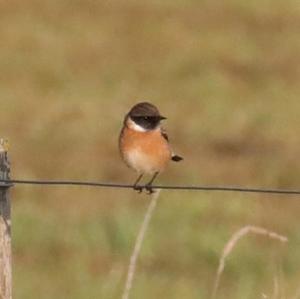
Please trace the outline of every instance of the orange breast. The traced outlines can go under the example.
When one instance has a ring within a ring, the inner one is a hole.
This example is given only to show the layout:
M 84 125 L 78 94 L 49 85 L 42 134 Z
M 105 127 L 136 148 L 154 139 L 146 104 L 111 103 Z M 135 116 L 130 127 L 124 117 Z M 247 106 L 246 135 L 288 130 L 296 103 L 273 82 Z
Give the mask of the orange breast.
M 136 131 L 132 129 L 125 127 L 122 131 L 120 137 L 120 151 L 123 158 L 127 165 L 135 170 L 140 173 L 145 173 L 152 174 L 156 172 L 160 172 L 164 170 L 171 158 L 171 151 L 168 143 L 165 139 L 161 134 L 160 130 L 156 130 L 143 132 Z

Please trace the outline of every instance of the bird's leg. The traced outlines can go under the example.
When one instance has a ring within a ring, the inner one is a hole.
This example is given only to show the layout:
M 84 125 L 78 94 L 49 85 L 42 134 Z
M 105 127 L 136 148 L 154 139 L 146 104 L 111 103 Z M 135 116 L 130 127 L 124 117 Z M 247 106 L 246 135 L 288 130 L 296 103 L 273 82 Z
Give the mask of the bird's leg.
M 148 192 L 148 194 L 152 194 L 154 192 L 152 186 L 152 184 L 155 179 L 159 173 L 160 172 L 155 172 L 155 173 L 151 179 L 145 186 L 145 187 Z
M 139 175 L 133 186 L 133 189 L 139 192 L 140 194 L 142 191 L 143 189 L 144 188 L 137 185 L 142 178 L 143 176 L 143 174 L 142 174 L 140 175 Z

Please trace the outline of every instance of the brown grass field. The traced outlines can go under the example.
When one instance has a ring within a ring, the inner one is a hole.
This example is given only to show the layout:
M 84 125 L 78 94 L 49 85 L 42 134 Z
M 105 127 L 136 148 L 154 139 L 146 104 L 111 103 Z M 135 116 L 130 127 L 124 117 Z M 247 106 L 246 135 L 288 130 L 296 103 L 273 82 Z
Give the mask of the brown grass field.
M 117 144 L 123 116 L 132 105 L 141 100 L 153 101 L 168 118 L 165 124 L 174 149 L 186 159 L 180 164 L 173 164 L 157 181 L 162 184 L 213 185 L 300 189 L 300 154 L 300 5 L 298 0 L 249 1 L 237 0 L 215 1 L 176 0 L 122 1 L 12 0 L 0 2 L 0 102 L 0 137 L 9 138 L 13 177 L 33 179 L 69 179 L 132 183 L 136 175 L 120 161 Z M 175 299 L 210 298 L 220 256 L 226 243 L 235 232 L 247 225 L 260 226 L 285 236 L 290 240 L 286 245 L 259 235 L 250 235 L 240 240 L 228 258 L 220 282 L 217 298 L 244 299 L 260 298 L 281 299 L 300 299 L 300 233 L 299 229 L 300 197 L 288 196 L 178 191 L 162 191 L 141 250 L 130 298 L 135 299 L 169 298 Z M 138 230 L 149 202 L 149 196 L 137 194 L 131 190 L 78 187 L 15 186 L 12 191 L 13 245 L 13 291 L 15 299 L 90 298 L 121 298 L 129 259 Z

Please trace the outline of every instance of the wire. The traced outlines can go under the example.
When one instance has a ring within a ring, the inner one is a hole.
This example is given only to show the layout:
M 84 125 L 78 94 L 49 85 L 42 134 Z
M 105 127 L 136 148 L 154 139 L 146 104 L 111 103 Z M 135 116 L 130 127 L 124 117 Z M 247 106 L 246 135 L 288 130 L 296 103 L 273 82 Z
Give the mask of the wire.
M 251 188 L 239 187 L 205 186 L 185 186 L 163 185 L 153 185 L 152 188 L 155 189 L 181 190 L 209 191 L 237 192 L 250 193 L 262 193 L 277 194 L 296 195 L 300 195 L 300 190 L 278 189 Z M 23 180 L 19 179 L 5 180 L 0 179 L 0 187 L 9 187 L 15 184 L 41 185 L 61 185 L 86 186 L 95 187 L 118 188 L 127 188 L 132 189 L 133 185 L 129 184 L 113 183 L 108 183 L 85 181 L 80 181 L 58 180 Z M 141 185 L 139 186 L 145 188 L 145 185 Z

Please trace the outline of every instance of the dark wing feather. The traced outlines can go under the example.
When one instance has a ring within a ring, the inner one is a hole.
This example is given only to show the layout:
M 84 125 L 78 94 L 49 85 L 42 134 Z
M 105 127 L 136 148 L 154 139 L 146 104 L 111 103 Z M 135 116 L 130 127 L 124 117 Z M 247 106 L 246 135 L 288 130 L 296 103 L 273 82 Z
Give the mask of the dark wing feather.
M 172 161 L 178 162 L 182 160 L 183 160 L 183 158 L 177 155 L 173 154 L 171 158 Z M 162 136 L 166 139 L 165 140 L 169 142 L 169 138 L 165 130 L 163 128 L 161 131 Z
M 161 133 L 162 135 L 165 139 L 165 140 L 169 142 L 169 138 L 165 130 L 162 129 Z

